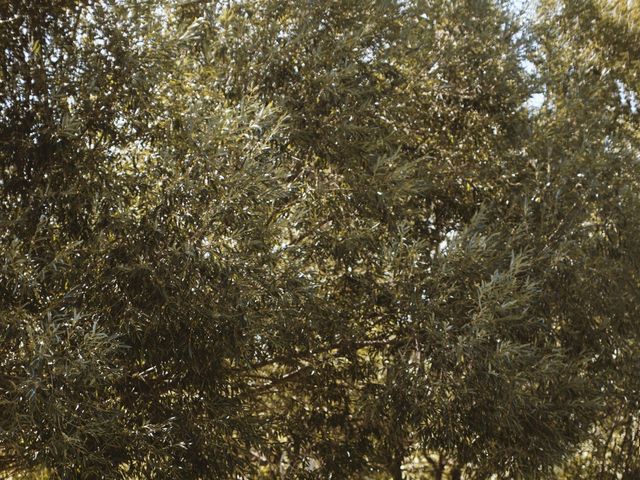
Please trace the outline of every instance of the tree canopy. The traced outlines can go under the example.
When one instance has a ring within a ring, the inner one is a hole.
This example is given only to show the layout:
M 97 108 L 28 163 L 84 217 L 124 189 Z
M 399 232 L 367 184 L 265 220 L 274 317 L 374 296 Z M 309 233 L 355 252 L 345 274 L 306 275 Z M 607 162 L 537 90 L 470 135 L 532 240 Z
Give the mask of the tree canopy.
M 0 476 L 12 478 L 83 479 L 483 479 L 496 478 L 637 479 L 640 475 L 640 113 L 640 5 L 624 0 L 544 0 L 527 16 L 505 0 L 0 0 Z

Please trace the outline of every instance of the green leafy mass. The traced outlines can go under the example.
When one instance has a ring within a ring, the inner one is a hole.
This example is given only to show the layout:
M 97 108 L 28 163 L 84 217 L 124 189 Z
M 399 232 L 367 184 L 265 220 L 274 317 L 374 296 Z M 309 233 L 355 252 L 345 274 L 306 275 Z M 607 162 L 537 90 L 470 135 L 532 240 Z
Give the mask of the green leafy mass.
M 336 479 L 389 480 L 571 479 L 632 480 L 640 477 L 640 3 L 626 0 L 543 0 L 522 8 L 502 0 L 0 0 L 0 477 L 12 479 Z

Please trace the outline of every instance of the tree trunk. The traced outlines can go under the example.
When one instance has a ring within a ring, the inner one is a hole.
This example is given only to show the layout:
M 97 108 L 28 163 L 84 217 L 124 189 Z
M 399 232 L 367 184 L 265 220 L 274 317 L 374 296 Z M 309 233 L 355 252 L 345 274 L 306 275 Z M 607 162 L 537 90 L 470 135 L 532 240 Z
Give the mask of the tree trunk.
M 443 478 L 444 467 L 442 466 L 437 467 L 439 468 L 434 469 L 434 480 L 442 480 Z
M 393 466 L 392 475 L 393 480 L 403 480 L 403 476 L 401 468 L 401 465 L 398 464 Z
M 402 454 L 398 453 L 393 459 L 391 467 L 391 472 L 393 480 L 403 480 L 403 476 L 402 469 L 403 458 Z
M 456 466 L 455 465 L 452 469 L 451 474 L 451 480 L 461 480 L 461 469 Z

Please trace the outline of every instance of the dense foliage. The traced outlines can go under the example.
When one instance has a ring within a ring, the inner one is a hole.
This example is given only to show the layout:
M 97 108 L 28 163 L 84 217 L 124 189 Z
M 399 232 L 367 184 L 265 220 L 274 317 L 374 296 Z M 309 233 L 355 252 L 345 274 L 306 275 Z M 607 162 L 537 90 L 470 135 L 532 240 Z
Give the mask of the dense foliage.
M 423 479 L 552 478 L 634 479 L 640 477 L 640 289 L 640 114 L 640 6 L 625 0 L 541 0 L 536 15 L 520 16 L 510 2 L 497 0 L 0 0 L 0 476 L 64 479 L 213 478 Z

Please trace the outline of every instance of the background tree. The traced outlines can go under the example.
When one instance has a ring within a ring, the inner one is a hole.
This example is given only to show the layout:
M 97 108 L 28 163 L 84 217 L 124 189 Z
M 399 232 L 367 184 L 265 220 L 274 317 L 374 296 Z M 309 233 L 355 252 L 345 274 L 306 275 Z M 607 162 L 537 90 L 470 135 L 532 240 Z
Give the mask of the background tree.
M 561 214 L 575 241 L 570 278 L 573 289 L 562 290 L 564 309 L 577 315 L 571 323 L 561 326 L 567 342 L 591 353 L 592 359 L 583 372 L 602 392 L 602 409 L 589 440 L 566 473 L 571 478 L 632 478 L 638 475 L 638 386 L 636 376 L 629 371 L 637 368 L 638 329 L 635 323 L 638 301 L 638 146 L 637 125 L 639 10 L 631 2 L 593 1 L 575 5 L 570 2 L 542 2 L 540 22 L 537 29 L 540 44 L 538 65 L 544 85 L 546 100 L 537 118 L 543 137 L 538 140 L 538 157 L 544 160 L 542 169 L 551 180 L 549 194 L 555 197 L 554 203 L 541 201 Z

